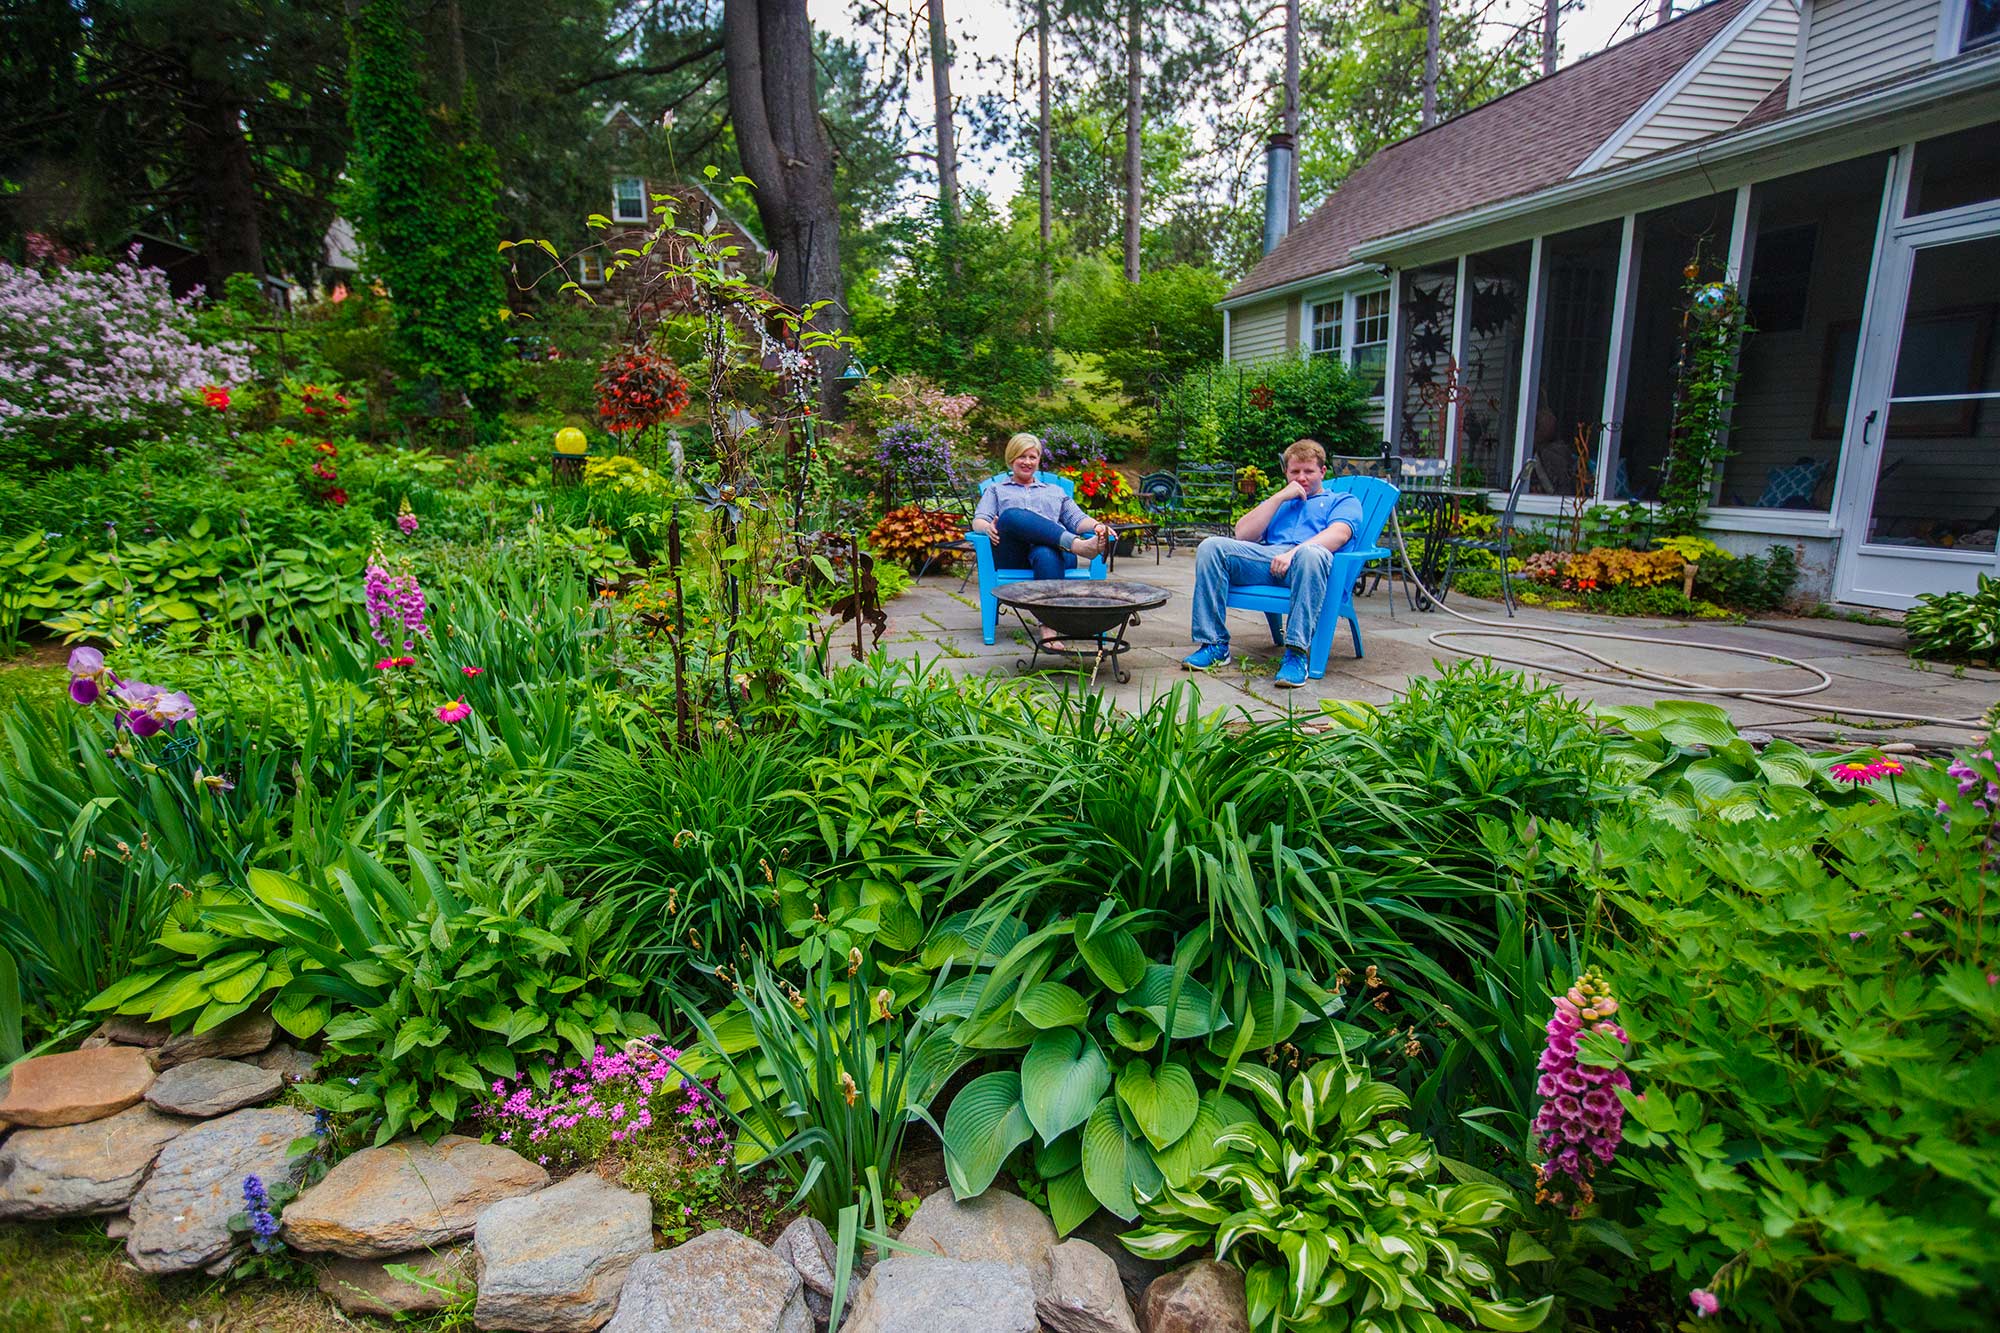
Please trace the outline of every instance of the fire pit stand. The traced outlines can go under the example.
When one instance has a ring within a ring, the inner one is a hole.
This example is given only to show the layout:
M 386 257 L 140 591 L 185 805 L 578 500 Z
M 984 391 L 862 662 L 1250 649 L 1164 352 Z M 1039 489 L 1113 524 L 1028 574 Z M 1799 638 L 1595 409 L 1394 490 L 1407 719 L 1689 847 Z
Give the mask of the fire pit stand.
M 1162 606 L 1172 595 L 1169 590 L 1138 582 L 1118 580 L 1035 580 L 1000 586 L 994 596 L 1017 614 L 1034 647 L 1029 659 L 1017 659 L 1017 670 L 1034 670 L 1041 657 L 1092 659 L 1092 684 L 1107 659 L 1111 663 L 1116 681 L 1129 684 L 1131 676 L 1118 661 L 1131 646 L 1124 635 L 1140 613 Z M 1035 628 L 1037 621 L 1065 642 L 1062 648 L 1045 648 Z M 1088 640 L 1090 647 L 1074 646 Z

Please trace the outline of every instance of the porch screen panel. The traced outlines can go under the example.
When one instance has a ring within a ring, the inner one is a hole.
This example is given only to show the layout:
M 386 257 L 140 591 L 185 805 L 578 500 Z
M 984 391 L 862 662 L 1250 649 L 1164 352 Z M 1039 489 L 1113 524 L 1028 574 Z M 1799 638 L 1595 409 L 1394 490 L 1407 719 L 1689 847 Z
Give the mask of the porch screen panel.
M 1925 215 L 2000 198 L 2000 124 L 1991 123 L 1957 133 L 1923 141 L 1916 145 L 1907 212 L 1909 216 Z
M 1545 280 L 1532 450 L 1543 466 L 1532 482 L 1536 493 L 1591 498 L 1595 493 L 1596 460 L 1603 436 L 1602 420 L 1614 294 L 1621 248 L 1622 224 L 1615 220 L 1547 237 L 1543 253 Z
M 1469 396 L 1461 407 L 1458 443 L 1462 479 L 1468 484 L 1505 489 L 1512 479 L 1525 320 L 1532 246 L 1524 244 L 1476 254 L 1469 257 L 1461 385 Z
M 1437 458 L 1443 456 L 1442 427 L 1438 410 L 1423 401 L 1423 386 L 1446 379 L 1451 358 L 1456 305 L 1457 263 L 1450 261 L 1403 273 L 1400 290 L 1402 381 L 1395 436 L 1398 453 L 1412 458 Z
M 1604 453 L 1609 474 L 1604 494 L 1612 502 L 1657 500 L 1672 439 L 1672 425 L 1680 396 L 1684 323 L 1688 304 L 1686 271 L 1692 266 L 1699 282 L 1714 282 L 1725 275 L 1735 198 L 1733 193 L 1713 195 L 1640 215 L 1635 234 L 1635 280 L 1623 407 Z
M 1888 157 L 1878 154 L 1758 184 L 1752 194 L 1754 226 L 1744 299 L 1753 331 L 1744 342 L 1719 501 L 1722 506 L 1826 513 L 1835 496 L 1857 341 L 1871 266 Z
M 1894 378 L 1890 411 L 1867 534 L 1870 544 L 1994 553 L 2000 526 L 2000 341 L 1994 338 L 1995 311 L 2000 309 L 2000 235 L 1917 250 Z

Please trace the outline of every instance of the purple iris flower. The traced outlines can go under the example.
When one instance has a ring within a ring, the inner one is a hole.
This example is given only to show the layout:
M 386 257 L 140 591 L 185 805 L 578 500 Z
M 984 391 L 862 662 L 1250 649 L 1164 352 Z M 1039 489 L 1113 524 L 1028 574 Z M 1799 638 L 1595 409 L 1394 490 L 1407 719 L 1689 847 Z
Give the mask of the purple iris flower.
M 72 699 L 80 705 L 92 705 L 100 696 L 100 680 L 107 675 L 100 650 L 87 647 L 79 647 L 72 650 L 68 660 L 68 669 L 70 676 L 69 692 Z

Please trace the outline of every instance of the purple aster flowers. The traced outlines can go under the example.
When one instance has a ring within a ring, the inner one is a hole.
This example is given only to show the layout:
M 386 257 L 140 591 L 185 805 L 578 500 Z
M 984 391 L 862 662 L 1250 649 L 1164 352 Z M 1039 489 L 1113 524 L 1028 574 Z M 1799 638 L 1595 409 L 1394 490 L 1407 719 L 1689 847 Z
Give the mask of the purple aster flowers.
M 405 571 L 392 574 L 384 563 L 378 546 L 365 571 L 364 590 L 367 614 L 375 639 L 386 649 L 393 649 L 392 637 L 399 628 L 402 636 L 401 646 L 406 650 L 414 647 L 416 638 L 429 636 L 424 594 L 414 574 Z
M 196 717 L 196 709 L 190 697 L 182 691 L 166 691 L 143 681 L 121 679 L 108 669 L 99 650 L 87 647 L 74 648 L 68 661 L 70 698 L 79 705 L 89 706 L 108 696 L 117 711 L 117 725 L 144 739 Z
M 1587 970 L 1565 995 L 1555 998 L 1553 1015 L 1546 1027 L 1546 1045 L 1539 1062 L 1538 1095 L 1545 1100 L 1533 1126 L 1545 1158 L 1538 1172 L 1538 1202 L 1564 1203 L 1569 1181 L 1575 1191 L 1573 1214 L 1595 1198 L 1591 1181 L 1599 1167 L 1611 1161 L 1622 1138 L 1624 1111 L 1616 1090 L 1630 1088 L 1630 1078 L 1623 1070 L 1586 1065 L 1578 1060 L 1579 1040 L 1585 1031 L 1606 1032 L 1622 1044 L 1629 1042 L 1625 1032 L 1609 1018 L 1619 1008 L 1601 974 L 1595 968 Z

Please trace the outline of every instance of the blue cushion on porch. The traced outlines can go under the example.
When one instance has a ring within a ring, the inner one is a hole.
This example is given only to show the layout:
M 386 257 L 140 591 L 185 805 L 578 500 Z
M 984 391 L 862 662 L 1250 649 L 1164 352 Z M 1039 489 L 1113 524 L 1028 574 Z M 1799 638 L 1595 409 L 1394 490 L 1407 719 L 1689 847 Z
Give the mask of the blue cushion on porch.
M 1803 509 L 1812 507 L 1812 498 L 1830 465 L 1830 460 L 1803 458 L 1796 464 L 1774 468 L 1769 472 L 1765 488 L 1752 507 Z

